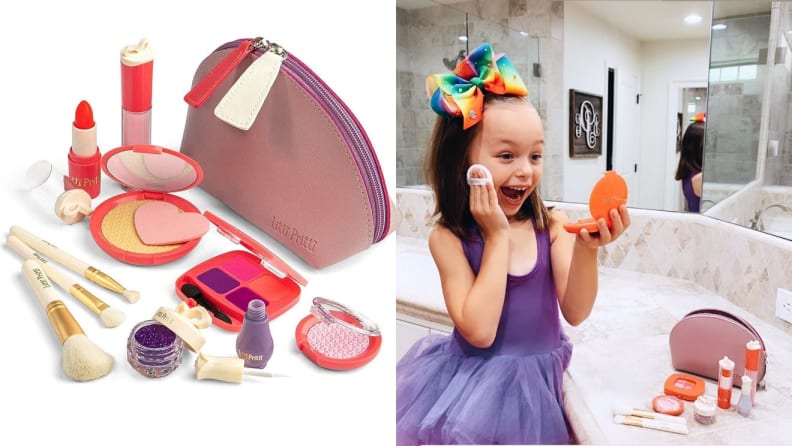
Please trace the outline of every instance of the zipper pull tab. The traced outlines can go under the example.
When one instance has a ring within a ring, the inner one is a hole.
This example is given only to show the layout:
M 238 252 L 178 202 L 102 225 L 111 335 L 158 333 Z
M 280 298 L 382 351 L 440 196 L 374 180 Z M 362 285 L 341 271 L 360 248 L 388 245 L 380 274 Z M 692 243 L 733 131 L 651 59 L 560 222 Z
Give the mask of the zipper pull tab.
M 227 55 L 214 67 L 184 96 L 184 100 L 190 105 L 197 108 L 201 106 L 211 95 L 218 86 L 243 59 L 250 53 L 264 43 L 263 39 L 259 37 L 253 40 L 245 40 L 235 49 Z

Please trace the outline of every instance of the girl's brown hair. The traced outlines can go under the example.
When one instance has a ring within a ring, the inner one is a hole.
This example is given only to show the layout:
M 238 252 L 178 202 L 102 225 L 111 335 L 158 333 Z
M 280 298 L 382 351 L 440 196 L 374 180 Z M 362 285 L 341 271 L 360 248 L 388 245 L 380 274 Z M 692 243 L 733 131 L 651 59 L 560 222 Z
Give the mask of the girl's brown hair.
M 475 222 L 469 208 L 469 188 L 466 178 L 466 171 L 469 166 L 468 155 L 472 141 L 481 127 L 480 123 L 466 130 L 462 129 L 462 118 L 446 118 L 438 116 L 435 124 L 427 153 L 425 173 L 427 184 L 432 188 L 435 198 L 435 208 L 434 215 L 438 217 L 438 223 L 446 227 L 461 239 L 469 239 Z M 537 187 L 532 192 L 516 215 L 517 220 L 533 219 L 536 229 L 542 231 L 549 227 L 550 217 L 549 210 L 542 201 Z M 525 97 L 497 95 L 485 95 L 484 109 L 491 102 L 523 101 L 530 104 Z
M 696 173 L 702 171 L 702 164 L 705 130 L 705 123 L 698 121 L 690 124 L 686 130 L 683 137 L 681 147 L 680 158 L 675 176 L 675 180 L 681 180 L 687 177 L 692 173 Z

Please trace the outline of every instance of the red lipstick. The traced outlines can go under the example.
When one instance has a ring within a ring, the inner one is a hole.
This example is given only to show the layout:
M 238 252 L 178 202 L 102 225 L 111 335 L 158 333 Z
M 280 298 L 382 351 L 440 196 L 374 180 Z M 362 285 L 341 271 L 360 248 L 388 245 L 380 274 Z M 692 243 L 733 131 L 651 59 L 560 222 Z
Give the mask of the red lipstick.
M 138 44 L 124 47 L 121 52 L 122 115 L 122 146 L 135 145 L 150 145 L 151 135 L 152 81 L 153 71 L 153 53 L 146 39 L 141 39 Z
M 78 188 L 83 189 L 93 198 L 97 197 L 100 192 L 101 180 L 100 176 L 101 172 L 100 165 L 101 156 L 97 146 L 96 127 L 91 106 L 87 101 L 83 100 L 77 106 L 72 127 L 72 144 L 68 158 L 69 180 L 65 185 L 66 190 Z

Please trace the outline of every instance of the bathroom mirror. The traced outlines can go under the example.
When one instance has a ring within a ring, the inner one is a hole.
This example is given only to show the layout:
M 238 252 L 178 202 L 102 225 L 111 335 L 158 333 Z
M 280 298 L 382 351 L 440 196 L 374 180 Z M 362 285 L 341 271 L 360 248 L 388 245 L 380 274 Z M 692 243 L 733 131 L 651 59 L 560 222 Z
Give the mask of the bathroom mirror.
M 691 115 L 689 95 L 697 112 L 706 106 L 711 1 L 578 1 L 521 3 L 505 0 L 458 2 L 451 0 L 397 0 L 397 187 L 423 187 L 422 164 L 435 116 L 428 107 L 423 83 L 428 74 L 447 71 L 470 47 L 489 40 L 496 52 L 505 52 L 514 61 L 530 91 L 530 96 L 545 124 L 545 171 L 539 191 L 546 200 L 586 203 L 593 186 L 606 169 L 616 170 L 628 180 L 630 192 L 629 205 L 649 209 L 682 210 L 681 186 L 673 177 L 678 157 L 676 150 L 678 126 Z M 603 121 L 612 124 L 611 128 L 603 127 L 603 137 L 610 137 L 611 149 L 598 156 L 571 159 L 569 155 L 569 90 L 581 91 L 603 97 L 605 103 Z M 697 11 L 702 22 L 689 26 L 683 24 L 684 14 Z M 675 16 L 680 24 L 672 25 Z

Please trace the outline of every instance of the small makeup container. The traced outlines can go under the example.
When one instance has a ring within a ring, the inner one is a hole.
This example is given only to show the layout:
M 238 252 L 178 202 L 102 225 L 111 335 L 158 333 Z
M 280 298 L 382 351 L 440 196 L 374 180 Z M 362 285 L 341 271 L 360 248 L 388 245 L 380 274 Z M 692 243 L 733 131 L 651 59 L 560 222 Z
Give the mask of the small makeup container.
M 197 352 L 202 347 L 205 341 L 199 329 L 209 327 L 211 317 L 205 309 L 201 307 L 189 308 L 186 303 L 182 302 L 173 310 L 162 306 L 154 315 L 152 319 L 138 323 L 131 331 L 127 343 L 127 359 L 131 366 L 142 375 L 151 378 L 158 378 L 166 376 L 173 372 L 181 363 L 183 356 L 183 347 L 187 347 L 190 351 Z
M 199 211 L 191 202 L 170 193 L 191 188 L 198 185 L 203 178 L 203 171 L 195 161 L 179 152 L 153 145 L 135 145 L 121 147 L 111 150 L 102 157 L 102 168 L 106 175 L 119 183 L 130 191 L 105 200 L 94 210 L 90 220 L 90 230 L 95 241 L 107 254 L 121 261 L 137 265 L 154 265 L 166 263 L 180 258 L 192 250 L 209 227 L 207 222 L 202 232 L 196 226 L 196 221 L 204 220 Z M 138 233 L 145 227 L 149 235 L 152 231 L 158 241 L 145 243 Z M 148 211 L 155 207 L 155 212 Z M 145 213 L 146 219 L 140 218 Z
M 176 280 L 176 292 L 179 298 L 193 305 L 199 303 L 184 293 L 186 284 L 200 289 L 201 298 L 209 302 L 228 317 L 223 318 L 213 317 L 213 324 L 226 330 L 239 332 L 250 302 L 256 299 L 262 300 L 266 305 L 268 320 L 273 320 L 298 302 L 302 287 L 308 284 L 307 280 L 262 245 L 229 223 L 208 211 L 203 214 L 212 224 L 217 226 L 218 232 L 247 249 L 227 252 L 207 260 L 190 269 Z
M 25 189 L 31 193 L 31 200 L 49 209 L 54 209 L 54 213 L 63 223 L 70 224 L 78 223 L 92 213 L 92 201 L 90 195 L 85 190 L 68 186 L 69 179 L 47 160 L 39 160 L 32 164 L 28 169 L 25 176 Z M 54 201 L 54 208 L 51 206 Z
M 579 233 L 582 229 L 586 229 L 589 233 L 595 233 L 599 231 L 597 222 L 600 218 L 604 218 L 609 229 L 613 226 L 609 214 L 612 209 L 617 209 L 622 205 L 627 203 L 628 195 L 628 187 L 626 181 L 616 171 L 606 171 L 601 179 L 595 184 L 590 195 L 589 204 L 589 209 L 591 218 L 586 218 L 573 223 L 572 222 L 564 224 L 564 228 L 567 232 L 574 233 Z
M 735 363 L 727 357 L 725 355 L 719 362 L 719 374 L 718 385 L 717 404 L 720 409 L 728 409 L 731 407 L 731 403 L 733 380 L 733 374 Z
M 694 403 L 694 419 L 699 423 L 705 425 L 713 424 L 716 420 L 716 413 L 717 411 L 716 400 L 713 396 L 707 395 L 700 395 Z
M 739 400 L 737 406 L 737 410 L 739 414 L 745 417 L 749 416 L 752 406 L 752 381 L 751 377 L 747 375 L 743 375 L 741 379 L 742 379 L 741 388 L 741 392 Z
M 269 321 L 267 313 L 266 305 L 263 300 L 258 299 L 254 299 L 249 302 L 241 330 L 237 336 L 236 345 L 237 356 L 244 360 L 245 367 L 260 368 L 265 368 L 267 363 L 273 354 L 274 346 L 273 340 L 269 326 Z
M 754 404 L 759 371 L 758 373 L 761 351 L 761 343 L 756 340 L 751 340 L 746 343 L 745 358 L 745 375 L 749 376 L 751 380 L 751 403 Z
M 296 341 L 298 349 L 313 362 L 321 367 L 334 370 L 348 370 L 360 367 L 371 361 L 378 353 L 381 343 L 381 336 L 378 326 L 359 313 L 337 302 L 320 297 L 316 297 L 310 310 L 311 314 L 302 319 L 296 329 Z

